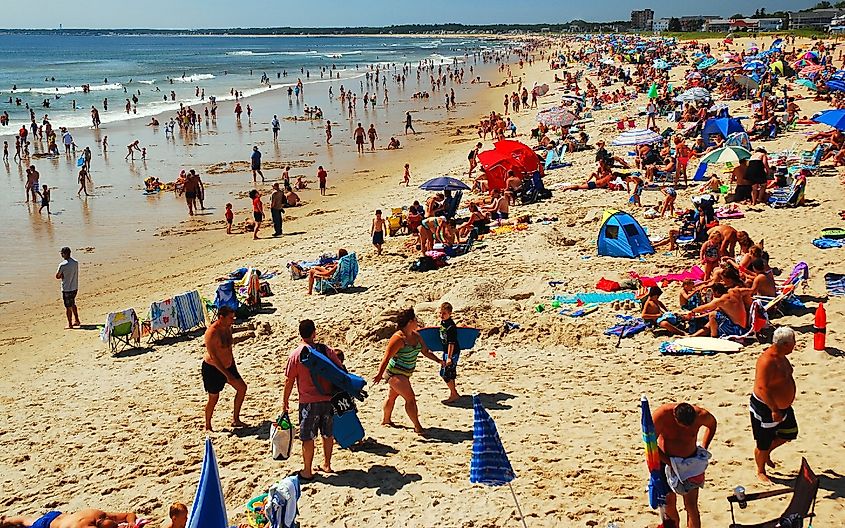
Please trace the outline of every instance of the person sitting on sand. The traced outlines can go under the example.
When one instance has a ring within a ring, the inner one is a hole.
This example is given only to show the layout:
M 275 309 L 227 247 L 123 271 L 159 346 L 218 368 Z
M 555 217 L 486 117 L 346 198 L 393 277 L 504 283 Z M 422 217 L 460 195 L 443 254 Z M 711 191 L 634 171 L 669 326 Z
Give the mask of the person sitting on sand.
M 520 191 L 523 183 L 522 179 L 511 170 L 509 170 L 507 174 L 506 187 L 505 195 L 510 204 L 514 205 L 516 202 L 516 198 Z
M 134 528 L 137 520 L 136 515 L 131 512 L 119 512 L 111 513 L 96 509 L 88 508 L 75 513 L 64 513 L 57 511 L 51 511 L 40 517 L 19 516 L 15 517 L 0 517 L 0 527 L 5 528 L 116 528 L 121 524 L 125 524 L 129 528 Z
M 458 227 L 458 235 L 461 237 L 467 237 L 474 228 L 479 228 L 479 232 L 489 221 L 489 217 L 482 212 L 476 204 L 471 202 L 469 205 L 470 216 L 466 223 Z
M 663 292 L 658 286 L 649 287 L 648 296 L 643 303 L 641 315 L 642 319 L 651 327 L 658 327 L 668 331 L 672 335 L 685 335 L 687 334 L 676 326 L 679 322 L 678 317 L 669 311 L 659 298 Z
M 387 147 L 388 150 L 395 149 L 399 149 L 400 147 L 400 141 L 394 137 L 391 137 Z
M 752 290 L 748 288 L 733 288 L 729 290 L 722 283 L 716 283 L 710 288 L 715 298 L 710 302 L 694 308 L 687 315 L 691 318 L 700 313 L 707 313 L 707 324 L 700 330 L 693 335 L 698 336 L 702 335 L 711 337 L 736 336 L 744 335 L 748 332 L 749 324 L 747 307 L 750 303 L 750 295 Z
M 698 190 L 699 193 L 719 193 L 722 183 L 718 175 L 714 173 Z
M 293 207 L 301 205 L 301 199 L 293 190 L 289 190 L 285 195 L 285 199 L 288 207 Z
M 383 425 L 396 427 L 392 420 L 392 412 L 397 398 L 401 396 L 405 402 L 405 410 L 413 425 L 415 433 L 423 435 L 424 431 L 419 419 L 416 397 L 409 379 L 415 370 L 418 356 L 422 355 L 444 367 L 444 362 L 430 351 L 418 333 L 419 324 L 412 307 L 399 312 L 397 319 L 398 330 L 391 336 L 377 373 L 372 380 L 375 386 L 385 378 L 390 388 L 387 398 L 383 406 Z
M 771 272 L 761 257 L 752 261 L 749 267 L 749 271 L 752 276 L 751 284 L 752 294 L 756 296 L 769 297 L 777 297 L 777 287 Z
M 306 189 L 307 187 L 307 182 L 304 180 L 302 175 L 298 175 L 296 180 L 295 187 L 298 190 Z
M 186 528 L 188 520 L 188 510 L 186 505 L 179 502 L 174 502 L 169 509 L 169 519 L 163 523 L 162 528 Z
M 508 218 L 509 214 L 509 204 L 507 199 L 502 194 L 501 190 L 495 189 L 492 194 L 492 200 L 490 205 L 482 207 L 482 211 L 489 214 L 493 220 L 504 220 Z
M 322 279 L 330 279 L 338 267 L 338 261 L 334 261 L 324 266 L 314 266 L 308 270 L 308 295 L 312 295 L 315 281 L 317 278 Z M 347 250 L 341 248 L 338 251 L 338 260 L 348 254 Z

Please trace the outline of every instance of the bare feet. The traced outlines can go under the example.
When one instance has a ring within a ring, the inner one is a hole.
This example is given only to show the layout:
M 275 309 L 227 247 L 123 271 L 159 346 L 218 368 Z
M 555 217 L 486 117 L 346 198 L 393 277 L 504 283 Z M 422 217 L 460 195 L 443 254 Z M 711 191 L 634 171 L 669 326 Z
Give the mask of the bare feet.
M 248 425 L 238 419 L 239 420 L 233 420 L 232 424 L 231 422 L 232 427 L 240 428 L 247 427 L 248 427 Z
M 334 474 L 335 472 L 331 467 L 330 465 L 326 465 L 324 466 L 317 466 L 316 470 L 319 472 L 330 474 Z
M 767 475 L 763 472 L 758 472 L 757 475 L 758 480 L 765 483 L 771 483 L 771 481 Z
M 447 405 L 454 403 L 460 399 L 461 397 L 460 395 L 456 394 L 457 395 L 453 395 L 446 399 L 441 401 L 442 404 Z
M 79 322 L 78 320 L 73 323 L 73 326 L 80 327 L 81 327 L 81 325 L 80 320 Z
M 414 427 L 414 432 L 421 436 L 425 436 L 425 429 L 420 426 L 418 427 Z
M 772 468 L 773 468 L 777 467 L 776 463 L 769 458 L 768 458 L 766 462 L 766 465 Z
M 205 426 L 205 431 L 210 432 L 214 432 L 214 431 L 210 423 L 207 423 Z
M 381 425 L 395 428 L 397 427 L 396 424 L 391 421 L 383 421 Z

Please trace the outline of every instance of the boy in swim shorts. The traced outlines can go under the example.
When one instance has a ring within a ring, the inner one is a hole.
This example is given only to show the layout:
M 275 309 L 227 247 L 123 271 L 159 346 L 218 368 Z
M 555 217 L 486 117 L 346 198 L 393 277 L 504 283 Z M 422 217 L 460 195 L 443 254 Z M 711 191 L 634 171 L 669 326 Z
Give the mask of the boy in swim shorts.
M 456 325 L 452 318 L 453 307 L 449 302 L 441 303 L 440 312 L 441 323 L 439 332 L 440 338 L 443 348 L 442 364 L 440 374 L 450 391 L 449 397 L 442 403 L 447 404 L 453 403 L 459 399 L 460 395 L 456 389 L 457 365 L 460 355 L 460 349 L 458 341 L 458 333 Z

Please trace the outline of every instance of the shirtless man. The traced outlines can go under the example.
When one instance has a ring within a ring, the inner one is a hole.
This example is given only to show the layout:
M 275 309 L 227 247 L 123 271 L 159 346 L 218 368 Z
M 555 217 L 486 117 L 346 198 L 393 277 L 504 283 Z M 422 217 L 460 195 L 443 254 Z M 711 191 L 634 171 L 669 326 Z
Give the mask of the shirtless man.
M 698 336 L 703 335 L 713 337 L 740 335 L 747 333 L 749 327 L 748 314 L 748 307 L 750 303 L 750 297 L 752 290 L 748 288 L 733 288 L 729 290 L 721 283 L 716 283 L 711 287 L 715 298 L 710 302 L 694 308 L 687 314 L 690 318 L 697 313 L 708 313 L 708 321 L 705 327 L 693 335 Z
M 188 174 L 184 184 L 184 192 L 187 205 L 189 211 L 189 215 L 193 216 L 196 205 L 196 201 L 201 190 L 201 184 L 198 176 L 192 171 Z
M 371 147 L 371 151 L 375 150 L 374 142 L 375 144 L 376 139 L 378 139 L 378 135 L 376 130 L 374 124 L 371 124 L 367 132 L 368 137 Z
M 238 371 L 233 355 L 233 347 L 232 328 L 235 318 L 234 310 L 226 306 L 218 308 L 217 319 L 207 329 L 204 336 L 206 350 L 204 354 L 201 369 L 203 383 L 205 390 L 208 394 L 208 399 L 205 409 L 205 430 L 213 431 L 211 420 L 215 407 L 219 399 L 219 395 L 227 383 L 236 390 L 232 427 L 246 427 L 240 419 L 240 410 L 246 394 L 247 386 Z
M 133 512 L 111 513 L 96 509 L 88 508 L 75 513 L 63 513 L 56 511 L 52 511 L 38 518 L 32 517 L 0 517 L 0 528 L 116 528 L 120 524 L 125 523 L 130 528 L 135 528 L 136 516 Z
M 598 188 L 607 188 L 613 176 L 612 172 L 604 159 L 598 161 L 598 167 L 596 172 L 592 173 L 588 179 L 582 184 L 573 185 L 561 188 L 563 191 L 572 190 L 592 190 Z
M 360 155 L 364 153 L 364 148 L 366 132 L 361 123 L 359 122 L 357 127 L 354 131 L 353 134 L 357 147 L 357 151 Z
M 765 297 L 777 297 L 777 288 L 774 280 L 762 258 L 757 258 L 751 262 L 748 269 L 754 276 L 751 286 L 752 295 L 757 295 Z
M 503 196 L 501 190 L 497 189 L 493 191 L 491 204 L 482 208 L 482 211 L 490 214 L 492 220 L 503 220 L 508 218 L 509 214 L 509 204 L 507 198 Z
M 515 204 L 517 195 L 522 187 L 522 179 L 518 176 L 512 171 L 508 171 L 508 177 L 506 181 L 506 189 L 505 193 L 508 200 L 510 204 Z
M 134 161 L 134 152 L 136 151 L 140 152 L 141 150 L 139 145 L 140 141 L 136 140 L 127 146 L 128 152 L 126 156 L 125 155 L 125 160 L 130 159 Z
M 783 326 L 776 329 L 773 336 L 773 344 L 764 351 L 757 360 L 754 385 L 749 407 L 753 436 L 756 442 L 754 454 L 758 479 L 764 482 L 770 482 L 766 472 L 766 465 L 775 466 L 770 457 L 771 451 L 789 441 L 796 439 L 798 435 L 798 427 L 792 407 L 796 394 L 796 387 L 793 375 L 793 368 L 787 357 L 795 348 L 795 333 L 790 327 Z
M 717 422 L 714 416 L 704 408 L 684 403 L 671 403 L 660 406 L 652 415 L 662 464 L 670 464 L 670 457 L 688 458 L 695 457 L 698 452 L 697 442 L 700 429 L 705 428 L 700 444 L 704 451 L 708 449 L 717 429 Z M 700 528 L 701 524 L 698 502 L 699 488 L 695 487 L 682 497 L 687 515 L 687 528 Z M 674 522 L 674 526 L 680 526 L 680 516 L 677 509 L 677 494 L 669 492 L 666 498 L 666 513 Z M 699 486 L 704 483 L 704 473 L 687 480 Z
M 737 230 L 729 225 L 721 224 L 708 229 L 708 235 L 714 232 L 719 232 L 722 237 L 722 242 L 720 248 L 720 254 L 729 256 L 734 259 L 735 255 L 735 252 L 737 240 Z
M 308 270 L 308 295 L 312 295 L 314 284 L 316 279 L 326 279 L 331 278 L 338 266 L 338 262 L 336 261 L 323 266 L 316 266 Z M 344 249 L 339 249 L 338 254 L 338 259 L 347 255 L 349 253 Z

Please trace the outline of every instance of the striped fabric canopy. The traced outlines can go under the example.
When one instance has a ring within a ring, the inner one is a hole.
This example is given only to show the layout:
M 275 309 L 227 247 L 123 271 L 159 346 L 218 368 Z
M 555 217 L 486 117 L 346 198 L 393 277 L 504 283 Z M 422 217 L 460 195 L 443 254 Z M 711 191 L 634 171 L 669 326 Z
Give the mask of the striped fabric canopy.
M 648 144 L 652 144 L 660 141 L 663 139 L 661 135 L 653 131 L 646 129 L 635 129 L 624 132 L 614 139 L 612 143 L 613 146 L 631 146 Z

